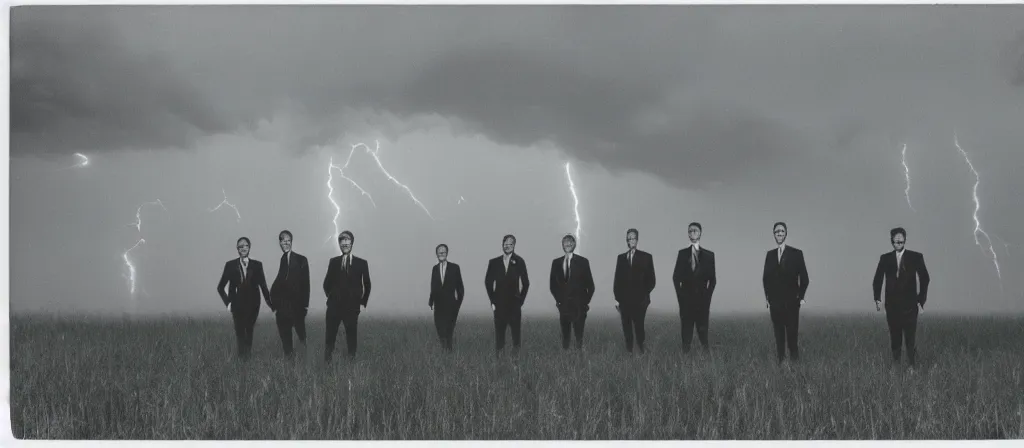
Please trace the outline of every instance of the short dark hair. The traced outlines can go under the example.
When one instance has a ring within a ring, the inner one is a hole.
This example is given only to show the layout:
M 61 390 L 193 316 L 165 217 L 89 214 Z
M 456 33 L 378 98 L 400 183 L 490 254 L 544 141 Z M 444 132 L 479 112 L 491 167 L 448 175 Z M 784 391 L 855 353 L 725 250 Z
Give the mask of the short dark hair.
M 506 240 L 510 239 L 512 240 L 512 244 L 515 245 L 517 241 L 515 236 L 511 234 L 506 234 L 502 239 L 502 244 L 504 244 Z
M 282 230 L 279 234 L 279 241 L 282 240 L 284 235 L 286 235 L 290 238 L 293 239 L 293 237 L 292 233 L 288 230 Z
M 249 238 L 245 236 L 241 236 L 236 242 L 236 246 L 244 239 L 251 248 L 251 242 Z
M 577 242 L 576 237 L 572 234 L 571 233 L 564 236 L 563 235 L 562 242 L 563 242 L 567 240 L 571 240 L 574 245 L 578 243 Z
M 901 227 L 897 227 L 890 230 L 890 238 L 891 242 L 894 242 L 895 236 L 901 233 L 904 237 L 904 241 L 906 238 L 906 230 Z
M 788 227 L 785 222 L 783 222 L 779 221 L 779 222 L 774 223 L 772 227 L 774 233 L 774 229 L 779 226 L 781 225 L 787 232 L 788 234 Z
M 637 229 L 635 228 L 629 228 L 626 233 L 627 233 L 627 239 L 630 233 L 634 234 L 638 239 L 639 237 L 639 233 Z
M 442 244 L 438 244 L 435 248 L 435 255 L 439 249 L 443 247 L 447 250 L 445 251 L 448 252 L 449 250 L 448 245 L 444 243 L 440 243 Z
M 354 235 L 351 231 L 347 230 L 343 230 L 339 235 L 338 240 L 339 242 L 346 237 L 348 237 L 354 244 Z
M 691 227 L 697 227 L 701 232 L 703 231 L 702 228 L 701 224 L 697 222 L 691 222 L 688 226 L 688 230 L 690 226 Z

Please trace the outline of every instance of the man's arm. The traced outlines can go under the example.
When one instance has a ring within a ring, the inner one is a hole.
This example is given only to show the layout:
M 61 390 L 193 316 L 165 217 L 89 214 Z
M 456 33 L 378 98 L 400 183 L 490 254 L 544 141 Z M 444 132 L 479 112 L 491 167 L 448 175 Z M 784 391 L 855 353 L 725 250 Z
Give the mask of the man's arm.
M 260 263 L 253 266 L 256 268 L 258 275 L 258 282 L 259 288 L 262 292 L 266 303 L 271 310 L 274 311 L 277 309 L 273 302 L 266 281 L 265 274 L 262 263 Z
M 525 260 L 520 257 L 521 263 L 521 281 L 522 285 L 520 303 L 521 305 L 524 304 L 530 287 L 530 283 L 526 264 Z
M 809 279 L 804 257 L 802 252 L 800 250 L 798 260 L 798 275 L 800 286 L 800 294 L 798 298 L 800 300 L 805 300 L 806 292 L 808 288 L 809 284 Z
M 709 276 L 707 283 L 707 297 L 710 302 L 712 296 L 717 284 L 716 272 L 715 263 L 715 259 L 714 252 L 707 252 L 708 256 L 707 265 Z
M 364 308 L 368 305 L 368 300 L 370 296 L 371 290 L 371 281 L 369 271 L 368 262 L 364 259 L 362 263 L 363 267 L 362 272 L 363 292 L 363 296 L 361 299 L 361 303 Z
M 622 286 L 622 281 L 621 277 L 622 273 L 622 264 L 620 260 L 620 257 L 616 257 L 616 261 L 615 270 L 613 276 L 613 297 L 616 302 L 620 302 L 620 297 L 623 296 Z
M 873 292 L 873 297 L 875 302 L 881 302 L 881 294 L 882 288 L 884 281 L 884 270 L 883 266 L 885 255 L 881 255 L 879 259 L 876 267 L 876 271 L 874 275 L 872 284 Z
M 439 276 L 439 268 L 436 264 L 431 270 L 431 274 L 428 282 L 429 288 L 428 301 L 428 305 L 432 310 L 434 303 L 434 285 L 433 280 L 435 271 L 437 271 Z
M 647 295 L 651 294 L 655 288 L 656 284 L 656 280 L 655 267 L 653 261 L 653 257 L 649 253 L 647 257 L 648 261 L 648 266 L 645 273 L 645 280 L 647 288 Z
M 595 285 L 594 280 L 592 275 L 592 271 L 588 259 L 584 264 L 584 268 L 585 296 L 585 304 L 589 305 L 595 292 Z
M 682 270 L 683 257 L 682 250 L 680 250 L 677 255 L 677 259 L 676 259 L 672 277 L 674 291 L 678 299 L 681 295 L 681 286 L 683 273 Z
M 461 268 L 457 265 L 453 265 L 454 269 L 453 270 L 455 285 L 456 299 L 458 303 L 461 303 L 464 297 L 465 290 L 463 280 L 461 274 Z
M 299 300 L 304 310 L 308 310 L 310 297 L 310 291 L 311 287 L 310 274 L 308 260 L 304 257 L 301 261 L 300 265 L 299 280 L 299 285 L 300 293 Z
M 489 261 L 487 269 L 485 275 L 485 289 L 490 303 L 493 307 L 495 303 L 494 278 L 494 263 Z
M 229 278 L 229 270 L 230 262 L 225 264 L 222 275 L 217 286 L 217 291 L 222 300 L 226 306 L 230 306 L 230 300 L 228 294 L 224 291 L 224 287 L 228 284 Z
M 557 293 L 557 282 L 556 278 L 558 266 L 558 261 L 556 259 L 552 261 L 549 278 L 549 284 L 550 292 L 553 298 L 556 303 L 556 305 L 560 305 L 560 298 Z
M 331 259 L 328 266 L 323 283 L 323 290 L 326 297 L 330 298 L 331 292 L 331 288 L 336 282 L 337 267 L 335 259 Z
M 763 271 L 762 280 L 765 297 L 766 302 L 768 301 L 769 293 L 769 274 L 771 256 L 771 252 L 767 252 L 766 256 Z
M 924 261 L 923 254 L 919 254 L 920 267 L 918 271 L 919 282 L 920 284 L 920 289 L 918 297 L 918 302 L 922 308 L 926 301 L 928 288 L 930 281 L 930 277 Z

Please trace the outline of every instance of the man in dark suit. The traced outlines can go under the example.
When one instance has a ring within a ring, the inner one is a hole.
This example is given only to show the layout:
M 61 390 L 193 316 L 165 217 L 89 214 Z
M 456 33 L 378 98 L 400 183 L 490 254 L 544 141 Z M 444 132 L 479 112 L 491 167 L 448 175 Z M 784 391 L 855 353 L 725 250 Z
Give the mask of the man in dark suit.
M 260 261 L 249 258 L 251 243 L 247 237 L 242 237 L 237 240 L 236 245 L 239 257 L 226 262 L 216 290 L 232 315 L 236 334 L 239 358 L 245 360 L 250 357 L 253 338 L 253 332 L 260 308 L 260 291 L 268 305 L 273 311 L 274 307 L 266 284 L 263 268 Z M 223 289 L 227 285 L 227 292 Z
M 496 336 L 496 353 L 500 353 L 504 347 L 506 327 L 510 330 L 514 350 L 518 351 L 520 344 L 521 310 L 527 296 L 530 284 L 526 264 L 522 257 L 514 253 L 516 238 L 511 234 L 503 237 L 502 243 L 503 255 L 497 257 L 490 260 L 485 274 L 485 286 L 494 316 Z
M 779 364 L 784 362 L 787 344 L 793 361 L 799 361 L 798 338 L 799 309 L 805 302 L 805 295 L 808 287 L 809 279 L 802 250 L 784 244 L 789 230 L 785 222 L 778 222 L 773 225 L 773 232 L 778 248 L 767 251 L 763 273 L 763 286 L 773 325 Z
M 565 255 L 554 259 L 551 266 L 550 275 L 550 290 L 559 312 L 563 349 L 569 349 L 571 340 L 571 334 L 575 334 L 577 349 L 582 349 L 582 341 L 586 317 L 592 297 L 595 291 L 595 286 L 588 259 L 582 256 L 575 255 L 576 239 L 574 235 L 569 234 L 562 237 L 562 247 Z
M 306 257 L 292 251 L 292 233 L 286 229 L 279 233 L 279 244 L 283 252 L 280 262 L 278 274 L 272 284 L 271 291 L 276 312 L 276 321 L 284 352 L 287 357 L 291 357 L 293 352 L 292 337 L 292 328 L 294 328 L 300 342 L 304 348 L 306 344 L 305 318 L 307 314 L 310 295 L 310 279 L 308 262 Z
M 921 253 L 905 249 L 906 230 L 901 227 L 890 230 L 890 238 L 894 251 L 883 254 L 879 259 L 873 281 L 873 288 L 876 310 L 881 310 L 881 290 L 884 279 L 885 287 L 885 303 L 886 317 L 890 333 L 893 361 L 900 362 L 902 342 L 905 338 L 909 365 L 913 367 L 916 355 L 915 339 L 918 310 L 922 311 L 927 298 L 927 293 L 930 277 Z
M 714 253 L 700 246 L 699 242 L 702 234 L 702 225 L 694 221 L 688 225 L 688 236 L 691 244 L 688 248 L 679 250 L 673 273 L 673 282 L 679 306 L 682 336 L 682 347 L 684 354 L 690 351 L 694 326 L 696 326 L 698 338 L 705 352 L 709 350 L 708 333 L 709 312 L 713 293 L 717 283 Z
M 632 352 L 635 332 L 637 345 L 642 354 L 645 350 L 645 329 L 644 324 L 646 312 L 650 302 L 650 295 L 656 284 L 656 278 L 652 255 L 637 248 L 638 240 L 638 230 L 634 228 L 629 228 L 626 235 L 627 251 L 617 257 L 613 283 L 613 293 L 616 304 L 616 308 L 619 313 L 624 333 L 627 352 Z
M 446 244 L 439 244 L 434 250 L 439 262 L 432 269 L 428 304 L 434 314 L 434 322 L 442 347 L 447 350 L 453 350 L 453 335 L 458 314 L 464 298 L 464 286 L 460 266 L 447 260 L 449 249 Z
M 367 261 L 351 254 L 354 243 L 354 234 L 346 229 L 339 236 L 338 240 L 342 255 L 332 258 L 329 263 L 323 286 L 327 301 L 326 323 L 325 362 L 331 361 L 340 323 L 344 324 L 348 355 L 354 358 L 357 346 L 357 328 L 360 309 L 365 310 L 371 290 L 371 283 Z

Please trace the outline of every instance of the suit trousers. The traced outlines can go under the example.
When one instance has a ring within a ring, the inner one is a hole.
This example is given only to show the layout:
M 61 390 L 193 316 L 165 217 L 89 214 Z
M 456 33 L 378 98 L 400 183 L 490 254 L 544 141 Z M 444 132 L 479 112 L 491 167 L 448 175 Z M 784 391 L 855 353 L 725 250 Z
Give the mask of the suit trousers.
M 243 310 L 232 311 L 232 315 L 236 336 L 238 355 L 241 358 L 245 359 L 250 356 L 253 343 L 253 338 L 254 328 L 258 315 L 258 309 L 254 310 Z
M 785 359 L 786 349 L 788 346 L 791 359 L 795 361 L 799 360 L 798 337 L 799 312 L 800 308 L 799 302 L 772 302 L 770 305 L 770 313 L 773 326 L 778 358 L 779 362 Z
M 521 323 L 521 307 L 514 305 L 513 306 L 499 307 L 494 311 L 494 317 L 496 337 L 495 343 L 496 351 L 501 351 L 505 345 L 505 336 L 506 328 L 510 331 L 512 340 L 513 348 L 519 349 L 521 341 L 520 337 Z
M 573 310 L 570 312 L 560 312 L 559 319 L 560 324 L 562 345 L 563 349 L 568 349 L 573 335 L 575 335 L 576 341 L 576 348 L 581 350 L 583 339 L 584 329 L 586 318 L 586 312 L 581 310 Z
M 332 357 L 340 325 L 344 324 L 347 352 L 350 357 L 354 357 L 356 353 L 357 345 L 358 310 L 342 310 L 337 307 L 329 307 L 326 314 L 325 361 L 330 361 Z
M 278 330 L 283 346 L 284 354 L 289 355 L 293 354 L 292 333 L 293 327 L 300 342 L 304 345 L 306 344 L 305 317 L 305 311 L 302 307 L 285 304 L 276 311 L 276 322 Z
M 705 299 L 693 297 L 688 297 L 684 296 L 679 303 L 681 327 L 682 345 L 683 352 L 689 352 L 691 347 L 693 336 L 695 326 L 699 341 L 705 351 L 709 349 L 708 332 L 710 305 Z
M 905 341 L 909 364 L 914 365 L 916 358 L 916 330 L 918 314 L 918 310 L 916 305 L 912 308 L 907 307 L 901 308 L 886 308 L 886 318 L 890 333 L 892 356 L 895 361 L 899 361 L 901 356 L 901 350 L 904 339 Z
M 439 305 L 435 304 L 434 313 L 434 323 L 442 348 L 449 350 L 453 349 L 453 338 L 455 326 L 459 312 L 459 308 L 455 305 Z
M 620 304 L 620 318 L 625 339 L 626 348 L 628 352 L 632 352 L 634 344 L 634 331 L 636 342 L 640 351 L 644 353 L 645 331 L 645 325 L 644 325 L 647 308 L 646 304 Z

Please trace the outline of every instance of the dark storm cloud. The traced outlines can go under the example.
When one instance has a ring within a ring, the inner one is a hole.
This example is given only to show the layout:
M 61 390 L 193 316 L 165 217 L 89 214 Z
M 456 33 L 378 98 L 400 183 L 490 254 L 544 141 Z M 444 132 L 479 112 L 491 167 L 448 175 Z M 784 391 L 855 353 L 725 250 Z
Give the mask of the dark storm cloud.
M 667 100 L 680 85 L 640 76 L 632 78 L 607 76 L 572 63 L 571 54 L 558 55 L 540 50 L 525 50 L 499 46 L 454 50 L 435 60 L 406 84 L 397 98 L 384 106 L 397 113 L 434 113 L 461 118 L 497 142 L 525 146 L 550 141 L 582 160 L 593 161 L 613 170 L 638 170 L 656 174 L 679 186 L 694 187 L 727 180 L 797 149 L 801 139 L 797 132 L 767 117 L 750 111 L 707 102 L 690 105 L 676 111 Z
M 75 22 L 75 8 L 16 8 L 12 10 L 11 31 L 11 151 L 15 154 L 63 153 L 134 148 L 186 147 L 197 137 L 228 129 L 228 123 L 217 114 L 206 99 L 159 53 L 133 49 L 101 21 Z

